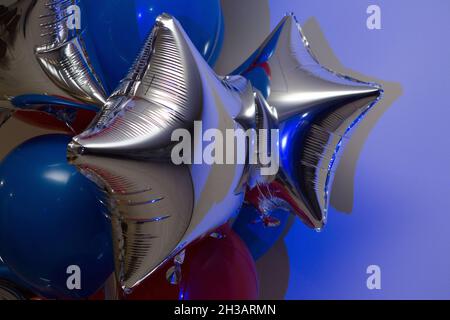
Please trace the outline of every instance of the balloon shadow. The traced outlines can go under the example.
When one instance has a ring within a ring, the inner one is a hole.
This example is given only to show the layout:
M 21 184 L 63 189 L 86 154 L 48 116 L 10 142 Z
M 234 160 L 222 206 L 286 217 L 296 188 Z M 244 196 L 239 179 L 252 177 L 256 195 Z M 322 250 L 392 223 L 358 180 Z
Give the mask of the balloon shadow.
M 333 51 L 325 37 L 323 32 L 318 22 L 315 18 L 309 18 L 302 27 L 305 35 L 309 41 L 312 49 L 321 64 L 339 73 L 350 76 L 363 81 L 380 84 L 384 90 L 384 96 L 367 115 L 364 120 L 354 129 L 350 140 L 347 144 L 337 168 L 331 193 L 330 204 L 340 212 L 349 214 L 353 211 L 354 195 L 354 185 L 356 166 L 363 146 L 369 134 L 381 117 L 403 93 L 401 84 L 393 82 L 389 82 L 362 74 L 343 66 Z
M 224 75 L 228 74 L 240 65 L 258 48 L 270 32 L 270 9 L 268 0 L 222 0 L 222 5 L 225 29 L 223 46 L 218 60 L 215 67 L 215 71 L 219 74 Z

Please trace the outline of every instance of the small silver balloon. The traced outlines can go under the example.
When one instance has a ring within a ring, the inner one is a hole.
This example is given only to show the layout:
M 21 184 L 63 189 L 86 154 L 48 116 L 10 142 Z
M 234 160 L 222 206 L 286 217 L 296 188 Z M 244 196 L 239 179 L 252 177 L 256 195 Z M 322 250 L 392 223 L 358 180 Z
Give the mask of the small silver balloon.
M 187 145 L 192 148 L 192 157 L 182 156 L 192 160 L 203 155 L 205 148 L 202 133 L 210 129 L 218 130 L 225 136 L 227 130 L 244 129 L 236 120 L 247 109 L 254 115 L 256 106 L 253 91 L 249 82 L 240 76 L 222 78 L 218 77 L 195 48 L 177 20 L 167 14 L 157 17 L 156 23 L 133 67 L 114 93 L 108 99 L 102 111 L 89 129 L 74 138 L 68 147 L 68 159 L 87 176 L 101 186 L 109 195 L 115 244 L 116 273 L 122 289 L 127 292 L 141 282 L 163 263 L 176 255 L 190 243 L 220 226 L 239 210 L 244 199 L 243 185 L 247 164 L 209 164 L 203 161 L 174 164 L 173 157 L 175 143 L 172 134 L 179 130 L 190 135 Z
M 260 183 L 248 192 L 247 198 L 264 213 L 276 208 L 282 207 L 299 215 L 308 226 L 318 229 L 322 228 L 326 220 L 329 201 L 329 195 L 335 170 L 344 145 L 349 136 L 349 132 L 364 116 L 371 107 L 381 98 L 382 90 L 378 85 L 364 82 L 339 74 L 320 65 L 310 48 L 308 42 L 294 16 L 290 14 L 284 17 L 270 35 L 248 60 L 232 73 L 246 76 L 266 97 L 268 102 L 276 111 L 281 131 L 280 147 L 281 157 L 281 169 L 274 180 L 269 183 Z
M 87 54 L 83 39 L 83 25 L 80 29 L 70 28 L 70 22 L 73 16 L 69 10 L 77 1 L 57 0 L 42 1 L 28 0 L 19 0 L 7 5 L 0 6 L 0 52 L 0 102 L 9 102 L 9 106 L 22 110 L 32 109 L 41 111 L 41 107 L 54 103 L 66 106 L 71 105 L 75 106 L 84 105 L 101 106 L 106 100 L 105 91 L 92 65 L 91 60 Z

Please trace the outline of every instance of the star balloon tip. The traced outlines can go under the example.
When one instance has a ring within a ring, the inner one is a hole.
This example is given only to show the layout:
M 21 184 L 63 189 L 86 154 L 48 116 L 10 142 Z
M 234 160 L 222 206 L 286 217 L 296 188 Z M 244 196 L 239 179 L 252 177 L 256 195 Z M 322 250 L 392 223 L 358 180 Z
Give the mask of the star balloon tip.
M 296 23 L 298 23 L 298 20 L 296 16 L 295 12 L 286 12 L 284 16 L 283 20 L 292 20 Z
M 156 19 L 156 24 L 161 25 L 166 25 L 169 23 L 174 23 L 175 20 L 173 16 L 169 14 L 164 12 L 165 13 L 160 14 Z
M 381 99 L 384 93 L 384 89 L 383 88 L 380 84 L 372 83 L 369 85 L 371 86 L 370 93 L 372 93 L 377 99 Z

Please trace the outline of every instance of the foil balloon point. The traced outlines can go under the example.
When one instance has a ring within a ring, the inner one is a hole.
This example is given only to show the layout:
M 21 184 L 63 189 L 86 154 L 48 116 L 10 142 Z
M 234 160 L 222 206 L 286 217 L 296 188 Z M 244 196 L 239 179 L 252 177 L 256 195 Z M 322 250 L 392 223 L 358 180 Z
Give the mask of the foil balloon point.
M 38 11 L 39 15 L 40 37 L 35 48 L 35 55 L 42 69 L 53 82 L 66 92 L 79 99 L 89 103 L 100 104 L 104 104 L 106 94 L 95 71 L 87 54 L 82 37 L 83 31 L 80 26 L 75 26 L 76 20 L 75 13 L 69 9 L 79 1 L 52 0 L 46 3 L 38 1 L 35 5 L 34 10 Z M 75 25 L 70 27 L 70 20 Z
M 259 184 L 247 192 L 247 200 L 263 213 L 279 207 L 283 207 L 299 215 L 308 226 L 319 230 L 325 224 L 334 172 L 342 150 L 350 131 L 364 116 L 367 112 L 381 97 L 382 91 L 378 85 L 366 83 L 336 73 L 321 66 L 314 56 L 304 35 L 294 16 L 289 13 L 277 26 L 271 34 L 247 61 L 232 73 L 243 75 L 252 82 L 253 86 L 266 95 L 268 103 L 276 109 L 280 132 L 280 170 L 273 181 Z
M 220 78 L 215 74 L 190 40 L 178 21 L 169 15 L 159 16 L 154 27 L 129 74 L 108 99 L 102 111 L 89 129 L 74 138 L 68 147 L 68 158 L 82 172 L 107 192 L 111 206 L 117 277 L 123 290 L 127 292 L 141 282 L 163 263 L 177 254 L 189 243 L 226 222 L 241 206 L 244 195 L 238 188 L 243 178 L 245 165 L 238 164 L 228 165 L 197 163 L 192 164 L 186 163 L 175 165 L 171 159 L 171 151 L 174 144 L 171 137 L 176 128 L 188 133 L 195 131 L 194 121 L 199 120 L 204 131 L 213 128 L 225 133 L 227 129 L 243 128 L 234 119 L 246 108 L 254 106 L 253 92 L 249 83 L 243 77 Z M 193 155 L 203 153 L 202 135 L 194 135 L 194 141 L 189 141 Z

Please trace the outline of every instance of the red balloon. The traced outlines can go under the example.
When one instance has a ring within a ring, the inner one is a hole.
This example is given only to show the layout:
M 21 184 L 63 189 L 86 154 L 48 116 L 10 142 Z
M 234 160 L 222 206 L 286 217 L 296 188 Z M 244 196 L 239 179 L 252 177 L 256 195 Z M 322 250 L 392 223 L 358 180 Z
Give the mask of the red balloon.
M 181 282 L 177 285 L 171 285 L 166 279 L 166 272 L 175 265 L 172 260 L 167 262 L 123 299 L 132 300 L 253 300 L 258 299 L 258 279 L 255 264 L 245 244 L 233 230 L 227 224 L 216 231 L 211 235 L 205 237 L 187 247 L 184 262 L 181 267 Z
M 59 120 L 53 116 L 43 112 L 35 111 L 16 111 L 13 116 L 13 117 L 26 123 L 43 129 L 60 131 L 65 132 L 71 134 L 78 134 L 84 131 L 91 122 L 96 115 L 96 112 L 91 111 L 87 110 L 78 110 L 77 112 L 75 121 L 71 125 L 74 131 L 71 130 L 64 122 Z M 65 107 L 61 107 L 62 109 Z

